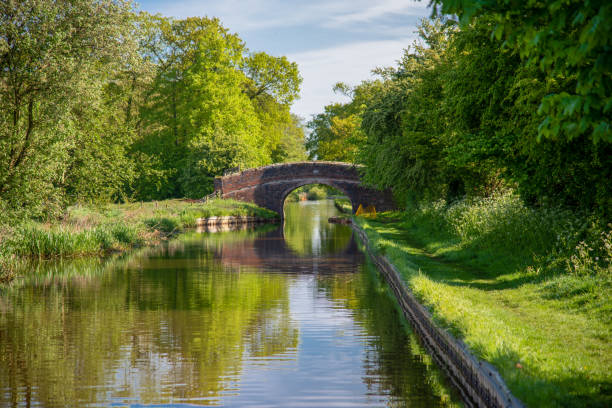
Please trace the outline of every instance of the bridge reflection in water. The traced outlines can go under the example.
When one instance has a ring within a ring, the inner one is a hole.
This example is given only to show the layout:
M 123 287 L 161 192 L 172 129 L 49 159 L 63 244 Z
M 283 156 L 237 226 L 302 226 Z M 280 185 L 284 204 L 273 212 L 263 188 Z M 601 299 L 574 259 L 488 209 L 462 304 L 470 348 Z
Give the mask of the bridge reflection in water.
M 314 202 L 287 203 L 284 210 L 287 215 L 282 226 L 268 226 L 267 230 L 255 233 L 248 239 L 213 239 L 216 234 L 209 234 L 203 243 L 212 254 L 225 266 L 235 267 L 248 266 L 271 272 L 294 274 L 319 274 L 356 273 L 365 258 L 358 248 L 350 226 L 329 224 L 327 220 L 329 216 L 337 213 L 331 200 Z
M 396 406 L 433 407 L 454 406 L 456 401 L 412 336 L 400 323 L 399 311 L 378 278 L 369 271 L 355 243 L 350 227 L 327 224 L 333 202 L 297 203 L 285 207 L 288 213 L 295 211 L 299 217 L 288 217 L 284 228 L 265 226 L 261 229 L 226 233 L 186 234 L 162 245 L 104 261 L 96 259 L 36 265 L 20 284 L 0 293 L 0 406 L 156 406 L 181 407 L 198 405 L 257 406 Z
M 351 231 L 348 236 L 345 247 L 334 253 L 328 253 L 323 256 L 319 254 L 300 254 L 294 251 L 287 243 L 281 227 L 256 237 L 252 240 L 245 240 L 232 242 L 223 240 L 216 245 L 207 240 L 205 244 L 214 254 L 215 258 L 220 260 L 223 265 L 236 267 L 247 266 L 264 269 L 268 272 L 311 274 L 357 273 L 363 261 L 363 255 L 358 248 Z

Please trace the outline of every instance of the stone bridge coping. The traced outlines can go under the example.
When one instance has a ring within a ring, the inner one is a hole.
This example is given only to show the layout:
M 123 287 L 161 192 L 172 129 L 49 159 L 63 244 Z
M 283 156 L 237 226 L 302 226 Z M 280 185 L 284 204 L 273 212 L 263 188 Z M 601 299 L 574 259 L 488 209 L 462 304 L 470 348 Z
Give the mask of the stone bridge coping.
M 277 163 L 272 164 L 259 167 L 251 168 L 247 169 L 237 172 L 230 173 L 222 176 L 216 176 L 215 179 L 222 179 L 232 177 L 239 175 L 244 175 L 251 172 L 260 172 L 264 171 L 268 169 L 274 169 L 282 167 L 288 167 L 298 165 L 326 165 L 341 166 L 349 168 L 363 168 L 364 166 L 360 164 L 350 163 L 346 162 L 324 161 L 298 161 L 300 162 Z

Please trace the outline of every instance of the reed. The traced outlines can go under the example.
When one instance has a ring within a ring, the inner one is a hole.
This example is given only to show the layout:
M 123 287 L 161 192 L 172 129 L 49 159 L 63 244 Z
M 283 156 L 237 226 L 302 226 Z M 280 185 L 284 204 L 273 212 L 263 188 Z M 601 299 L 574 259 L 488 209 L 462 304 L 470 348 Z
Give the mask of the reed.
M 217 199 L 206 203 L 183 200 L 170 200 L 155 202 L 116 204 L 97 207 L 80 205 L 71 206 L 63 218 L 50 222 L 40 222 L 28 221 L 16 226 L 0 225 L 0 283 L 9 281 L 19 274 L 19 258 L 55 258 L 99 255 L 145 245 L 152 245 L 186 228 L 195 227 L 197 218 L 217 216 L 253 216 L 270 219 L 279 216 L 272 211 L 261 208 L 253 204 L 230 200 Z

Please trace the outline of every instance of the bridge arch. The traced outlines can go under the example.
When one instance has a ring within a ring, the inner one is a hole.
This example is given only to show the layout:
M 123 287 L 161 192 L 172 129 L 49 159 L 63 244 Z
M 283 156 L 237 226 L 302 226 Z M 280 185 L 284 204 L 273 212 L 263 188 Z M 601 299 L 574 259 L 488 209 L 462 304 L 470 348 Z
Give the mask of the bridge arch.
M 346 196 L 350 198 L 347 192 L 333 182 L 333 181 L 322 179 L 324 180 L 314 182 L 308 181 L 301 181 L 295 184 L 295 186 L 288 182 L 291 186 L 286 189 L 281 195 L 281 198 L 283 205 L 291 192 L 301 187 L 309 185 L 323 185 L 335 188 L 341 192 Z M 354 212 L 358 206 L 353 209 Z M 351 205 L 353 205 L 352 200 L 351 201 Z
M 345 193 L 351 201 L 354 213 L 359 205 L 367 206 L 372 205 L 379 211 L 391 210 L 395 208 L 390 190 L 380 191 L 362 184 L 358 166 L 349 163 L 314 161 L 310 162 L 284 163 L 260 167 L 230 174 L 215 179 L 215 191 L 223 198 L 229 198 L 247 202 L 251 202 L 274 211 L 283 216 L 283 206 L 288 193 L 301 186 L 311 184 L 324 184 L 335 188 Z

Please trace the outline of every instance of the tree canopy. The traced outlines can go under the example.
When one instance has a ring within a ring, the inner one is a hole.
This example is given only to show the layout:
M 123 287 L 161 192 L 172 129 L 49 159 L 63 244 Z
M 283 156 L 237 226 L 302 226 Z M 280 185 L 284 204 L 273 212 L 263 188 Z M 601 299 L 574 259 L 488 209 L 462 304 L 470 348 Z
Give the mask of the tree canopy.
M 501 189 L 514 188 L 531 205 L 561 205 L 599 214 L 604 221 L 612 216 L 612 146 L 606 133 L 596 129 L 606 129 L 610 114 L 604 106 L 612 91 L 606 79 L 596 80 L 590 92 L 582 93 L 577 84 L 580 73 L 566 64 L 564 73 L 533 61 L 539 57 L 509 45 L 513 42 L 497 35 L 500 17 L 483 9 L 467 18 L 460 12 L 461 22 L 448 18 L 424 20 L 419 27 L 419 40 L 407 48 L 397 67 L 375 69 L 378 79 L 363 82 L 355 87 L 339 86 L 353 98 L 349 103 L 329 105 L 308 124 L 312 131 L 306 142 L 311 156 L 331 160 L 345 160 L 365 164 L 364 179 L 372 185 L 393 190 L 401 206 L 411 201 L 442 199 L 450 201 L 467 196 L 488 196 Z M 580 112 L 564 107 L 552 108 L 551 101 L 559 101 L 569 95 L 580 99 Z M 589 111 L 585 113 L 583 108 L 594 92 L 600 102 L 589 102 Z M 517 24 L 517 32 L 524 30 L 527 23 Z M 604 77 L 611 75 L 609 69 L 601 71 Z M 460 11 L 446 7 L 445 11 Z M 551 123 L 557 123 L 554 132 Z
M 491 17 L 489 32 L 498 40 L 504 40 L 502 46 L 515 50 L 531 66 L 538 67 L 546 81 L 567 81 L 569 86 L 542 95 L 538 108 L 542 118 L 538 128 L 539 137 L 571 140 L 577 137 L 584 136 L 591 138 L 595 144 L 599 141 L 612 142 L 612 70 L 612 3 L 605 0 L 557 0 L 535 1 L 508 0 L 502 1 L 472 0 L 433 0 L 436 10 L 444 14 L 458 15 L 463 26 L 468 25 L 480 16 Z
M 136 12 L 131 2 L 120 0 L 10 0 L 0 4 L 0 212 L 42 217 L 60 213 L 67 204 L 82 201 L 117 201 L 179 197 L 200 197 L 212 191 L 212 179 L 228 168 L 236 166 L 248 167 L 288 160 L 304 159 L 304 132 L 301 120 L 290 114 L 290 105 L 298 97 L 301 80 L 296 63 L 261 52 L 251 53 L 242 40 L 214 18 L 173 19 Z

